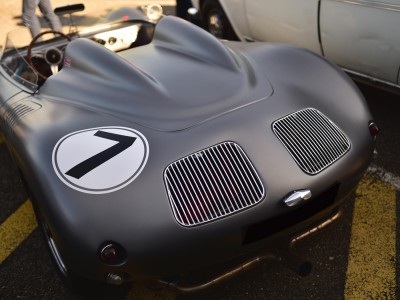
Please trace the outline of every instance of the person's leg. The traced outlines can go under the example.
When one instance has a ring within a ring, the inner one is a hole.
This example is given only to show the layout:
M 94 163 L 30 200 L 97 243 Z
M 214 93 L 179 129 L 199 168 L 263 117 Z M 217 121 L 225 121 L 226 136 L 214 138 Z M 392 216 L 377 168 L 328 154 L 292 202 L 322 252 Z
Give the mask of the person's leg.
M 41 30 L 41 26 L 38 18 L 35 13 L 36 12 L 37 2 L 28 0 L 23 0 L 23 3 L 22 16 L 24 24 L 28 27 L 31 33 L 32 37 L 34 37 L 39 34 Z
M 54 13 L 50 0 L 40 0 L 39 3 L 39 8 L 45 19 L 49 24 L 52 29 L 56 31 L 62 32 L 62 25 L 60 20 L 58 16 Z

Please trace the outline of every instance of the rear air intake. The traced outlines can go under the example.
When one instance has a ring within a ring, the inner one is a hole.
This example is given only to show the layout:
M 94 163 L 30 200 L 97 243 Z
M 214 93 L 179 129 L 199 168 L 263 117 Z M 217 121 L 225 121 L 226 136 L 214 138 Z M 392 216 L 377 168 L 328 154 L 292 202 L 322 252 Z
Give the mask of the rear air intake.
M 311 175 L 317 174 L 332 164 L 349 151 L 351 145 L 349 140 L 343 132 L 328 118 L 316 109 L 309 108 L 295 112 L 274 122 L 272 126 L 274 132 L 279 139 L 286 148 L 302 170 Z
M 255 205 L 263 199 L 265 191 L 262 183 L 254 167 L 239 145 L 231 142 L 224 142 L 178 160 L 167 167 L 164 176 L 171 207 L 176 220 L 183 226 L 193 226 L 213 221 L 233 214 Z

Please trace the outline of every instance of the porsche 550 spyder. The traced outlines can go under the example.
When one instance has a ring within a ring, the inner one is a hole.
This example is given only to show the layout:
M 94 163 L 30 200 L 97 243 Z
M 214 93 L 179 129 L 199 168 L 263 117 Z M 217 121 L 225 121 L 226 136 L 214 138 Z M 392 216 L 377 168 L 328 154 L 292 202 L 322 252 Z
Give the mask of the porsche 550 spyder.
M 361 93 L 345 73 L 323 58 L 307 50 L 285 45 L 220 41 L 200 28 L 173 16 L 165 16 L 156 24 L 140 20 L 121 20 L 72 34 L 56 36 L 44 41 L 33 39 L 29 46 L 15 47 L 10 33 L 1 57 L 0 96 L 0 128 L 32 201 L 50 253 L 61 276 L 67 280 L 93 280 L 113 284 L 150 279 L 185 290 L 206 286 L 263 258 L 287 258 L 292 241 L 335 219 L 343 203 L 356 186 L 372 158 L 377 127 Z M 196 274 L 210 274 L 210 280 L 191 286 L 182 285 L 183 279 L 194 278 Z M 293 262 L 300 273 L 307 273 L 309 264 Z

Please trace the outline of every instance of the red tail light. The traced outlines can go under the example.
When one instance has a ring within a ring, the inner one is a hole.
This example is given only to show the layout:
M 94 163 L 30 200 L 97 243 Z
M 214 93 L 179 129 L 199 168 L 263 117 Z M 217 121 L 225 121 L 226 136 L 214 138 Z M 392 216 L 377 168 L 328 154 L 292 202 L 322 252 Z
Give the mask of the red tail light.
M 126 259 L 126 252 L 124 248 L 118 244 L 113 242 L 109 242 L 104 245 L 104 246 L 100 248 L 100 258 L 104 263 L 112 265 L 118 265 L 123 263 Z
M 374 121 L 370 121 L 369 124 L 369 130 L 372 137 L 376 137 L 377 136 L 379 132 L 379 128 L 375 122 Z

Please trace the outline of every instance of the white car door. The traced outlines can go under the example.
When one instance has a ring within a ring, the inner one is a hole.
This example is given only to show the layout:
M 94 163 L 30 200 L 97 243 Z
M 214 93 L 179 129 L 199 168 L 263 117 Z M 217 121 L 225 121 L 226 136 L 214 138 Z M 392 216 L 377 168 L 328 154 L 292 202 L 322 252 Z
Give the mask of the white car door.
M 344 68 L 393 83 L 398 83 L 399 70 L 400 64 L 400 0 L 321 0 L 321 16 L 320 20 L 322 47 L 325 56 Z
M 246 4 L 246 13 L 250 32 L 253 39 L 257 41 L 275 42 L 288 43 L 309 49 L 317 53 L 321 54 L 318 29 L 318 16 L 319 0 L 245 0 Z

